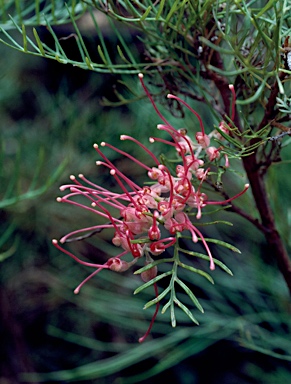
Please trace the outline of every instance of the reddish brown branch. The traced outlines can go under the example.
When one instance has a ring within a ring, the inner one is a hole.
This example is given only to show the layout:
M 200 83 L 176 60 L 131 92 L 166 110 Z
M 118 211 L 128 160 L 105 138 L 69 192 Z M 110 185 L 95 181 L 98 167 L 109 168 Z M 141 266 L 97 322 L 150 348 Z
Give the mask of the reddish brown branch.
M 252 189 L 252 193 L 261 219 L 260 225 L 253 224 L 264 233 L 270 254 L 272 254 L 277 263 L 278 267 L 284 278 L 291 296 L 291 262 L 281 237 L 277 230 L 274 215 L 272 211 L 264 180 L 264 173 L 260 167 L 260 166 L 256 151 L 250 155 L 243 158 L 243 164 Z M 276 117 L 277 113 L 275 109 L 277 95 L 279 90 L 277 82 L 275 82 L 270 94 L 265 110 L 264 116 L 258 127 L 259 130 L 267 125 L 270 121 Z M 215 84 L 218 90 L 220 91 L 224 105 L 225 112 L 228 113 L 229 109 L 231 96 L 227 81 L 228 80 L 210 71 L 208 73 L 209 77 Z M 237 127 L 241 130 L 239 121 L 236 118 L 235 122 Z M 216 56 L 216 63 L 220 63 L 219 59 Z M 285 75 L 282 73 L 281 77 Z
M 256 152 L 251 155 L 243 158 L 243 162 L 252 190 L 255 202 L 261 218 L 261 223 L 263 227 L 263 231 L 269 247 L 270 254 L 273 254 L 275 259 L 277 260 L 278 267 L 284 278 L 288 287 L 291 296 L 291 262 L 286 249 L 276 227 L 275 219 L 269 201 L 264 180 L 264 174 L 258 165 Z M 275 82 L 271 92 L 265 109 L 265 113 L 261 122 L 259 125 L 258 129 L 260 129 L 267 125 L 269 121 L 275 118 L 277 114 L 275 107 L 276 105 L 276 100 L 279 90 L 277 82 Z M 281 72 L 281 81 L 285 75 L 285 74 Z
M 291 263 L 285 247 L 281 238 L 277 230 L 274 217 L 267 194 L 265 183 L 256 162 L 256 154 L 251 155 L 243 158 L 243 162 L 252 190 L 255 202 L 261 218 L 262 229 L 267 242 L 269 251 L 277 261 L 278 267 L 284 278 L 288 287 L 291 296 Z

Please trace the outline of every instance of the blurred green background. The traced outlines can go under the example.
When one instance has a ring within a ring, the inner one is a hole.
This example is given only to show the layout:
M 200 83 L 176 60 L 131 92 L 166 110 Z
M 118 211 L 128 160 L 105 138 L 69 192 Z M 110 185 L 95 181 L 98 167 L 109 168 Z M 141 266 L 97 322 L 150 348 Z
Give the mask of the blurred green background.
M 146 330 L 154 309 L 143 310 L 143 304 L 154 295 L 150 290 L 134 297 L 132 293 L 140 284 L 140 279 L 130 271 L 122 276 L 105 270 L 92 280 L 75 296 L 72 291 L 88 273 L 86 269 L 55 249 L 51 244 L 51 238 L 59 238 L 70 230 L 81 228 L 93 220 L 87 212 L 56 203 L 55 199 L 59 193 L 58 187 L 69 180 L 69 175 L 83 173 L 89 178 L 108 187 L 112 184 L 106 172 L 102 173 L 94 164 L 98 158 L 92 144 L 104 140 L 133 154 L 146 161 L 147 157 L 135 145 L 118 141 L 120 134 L 127 133 L 146 143 L 150 135 L 157 135 L 155 126 L 160 122 L 147 99 L 129 105 L 115 108 L 101 106 L 102 97 L 115 101 L 114 88 L 119 86 L 117 77 L 91 73 L 74 68 L 21 54 L 0 45 L 0 121 L 1 139 L 0 172 L 0 248 L 1 268 L 0 285 L 1 307 L 1 350 L 0 354 L 1 384 L 25 382 L 134 383 L 149 383 L 172 382 L 184 384 L 206 383 L 210 384 L 231 383 L 291 383 L 290 300 L 283 280 L 273 263 L 260 233 L 244 220 L 230 213 L 222 213 L 223 219 L 234 222 L 234 227 L 219 226 L 203 230 L 206 237 L 216 236 L 237 246 L 242 251 L 240 255 L 215 248 L 215 256 L 223 261 L 235 273 L 233 278 L 218 269 L 212 274 L 216 284 L 212 286 L 199 277 L 182 272 L 200 300 L 206 312 L 202 315 L 192 308 L 200 323 L 198 327 L 188 322 L 181 312 L 177 316 L 179 323 L 175 330 L 170 327 L 168 314 L 159 314 L 150 337 L 144 344 L 138 345 L 137 340 Z M 273 166 L 268 176 L 269 190 L 281 233 L 290 247 L 290 154 L 286 148 L 282 153 L 284 162 Z M 104 233 L 72 246 L 85 257 L 100 262 L 117 253 Z M 142 180 L 143 171 L 133 167 L 117 154 L 110 152 L 111 159 L 138 180 Z M 188 117 L 184 120 L 171 117 L 166 108 L 161 107 L 177 127 L 184 126 L 193 135 L 198 124 Z M 199 103 L 198 107 L 209 132 L 214 125 Z M 250 195 L 238 203 L 252 210 Z M 154 148 L 156 156 L 166 149 L 158 142 Z M 138 88 L 138 80 L 132 77 L 130 83 Z M 238 184 L 234 183 L 233 190 L 237 191 Z M 139 51 L 135 44 L 132 50 Z

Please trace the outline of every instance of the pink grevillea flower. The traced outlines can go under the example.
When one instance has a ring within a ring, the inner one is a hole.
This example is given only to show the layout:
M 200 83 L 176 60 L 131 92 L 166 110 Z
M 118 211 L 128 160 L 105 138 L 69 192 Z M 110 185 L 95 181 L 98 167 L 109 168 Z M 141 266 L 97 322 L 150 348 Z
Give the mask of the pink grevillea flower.
M 213 146 L 206 148 L 206 152 L 209 158 L 210 162 L 214 161 L 215 159 L 219 159 L 220 155 L 220 149 Z
M 81 173 L 78 177 L 70 176 L 71 183 L 61 186 L 60 190 L 67 194 L 56 199 L 61 203 L 67 203 L 86 210 L 105 222 L 101 224 L 76 230 L 62 237 L 59 242 L 53 239 L 54 246 L 81 264 L 95 270 L 73 291 L 77 294 L 83 285 L 91 278 L 104 269 L 109 269 L 116 272 L 123 272 L 127 270 L 139 260 L 144 258 L 146 264 L 152 263 L 153 259 L 175 245 L 181 233 L 190 233 L 194 244 L 200 239 L 209 258 L 211 271 L 215 268 L 211 251 L 203 235 L 197 228 L 193 220 L 193 213 L 197 220 L 201 219 L 205 206 L 215 204 L 222 205 L 228 203 L 242 194 L 248 189 L 248 185 L 237 195 L 227 200 L 221 201 L 209 201 L 207 195 L 201 191 L 202 185 L 208 176 L 209 168 L 203 169 L 204 162 L 200 157 L 209 158 L 210 163 L 219 158 L 219 150 L 210 145 L 210 138 L 206 133 L 200 116 L 184 101 L 173 95 L 168 95 L 169 98 L 176 99 L 187 107 L 199 121 L 201 131 L 196 134 L 194 141 L 186 133 L 185 129 L 175 129 L 159 111 L 144 83 L 142 73 L 139 77 L 141 84 L 163 124 L 158 124 L 158 129 L 167 132 L 169 140 L 158 138 L 150 138 L 150 142 L 160 141 L 176 150 L 180 160 L 174 173 L 166 166 L 143 144 L 131 136 L 121 135 L 120 139 L 132 141 L 143 151 L 148 155 L 149 166 L 142 162 L 130 154 L 121 150 L 106 142 L 93 145 L 101 159 L 96 162 L 97 166 L 107 169 L 119 190 L 118 192 L 109 190 L 87 179 Z M 120 251 L 115 257 L 111 257 L 103 264 L 85 262 L 71 252 L 64 248 L 61 244 L 88 236 L 102 230 L 112 231 L 112 242 Z M 112 163 L 102 150 L 106 147 L 122 155 L 143 169 L 147 178 L 147 186 L 137 184 Z M 155 266 L 140 275 L 145 282 L 154 278 L 158 272 Z M 153 319 L 145 336 L 140 341 L 149 333 L 159 308 L 158 302 Z M 155 296 L 159 295 L 155 284 Z

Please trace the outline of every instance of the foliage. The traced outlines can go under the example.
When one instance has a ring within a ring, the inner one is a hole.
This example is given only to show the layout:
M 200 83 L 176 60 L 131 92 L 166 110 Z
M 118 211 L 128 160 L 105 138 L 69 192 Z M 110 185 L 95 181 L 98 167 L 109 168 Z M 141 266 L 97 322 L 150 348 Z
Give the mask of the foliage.
M 175 116 L 190 118 L 178 100 L 164 99 L 167 92 L 189 99 L 207 120 L 208 126 L 214 125 L 223 138 L 215 142 L 224 146 L 225 154 L 235 158 L 232 171 L 243 173 L 252 188 L 253 195 L 244 200 L 244 206 L 231 203 L 228 209 L 249 222 L 266 240 L 260 240 L 261 247 L 267 245 L 263 261 L 252 261 L 254 270 L 264 269 L 264 273 L 256 275 L 249 285 L 249 269 L 240 262 L 231 266 L 235 272 L 238 265 L 244 269 L 241 278 L 234 277 L 231 282 L 217 273 L 215 290 L 205 286 L 201 278 L 198 291 L 186 269 L 199 274 L 212 282 L 212 277 L 200 268 L 184 268 L 183 275 L 186 285 L 172 272 L 171 287 L 177 280 L 182 289 L 179 294 L 190 308 L 194 304 L 201 310 L 201 302 L 208 315 L 197 314 L 197 320 L 204 326 L 170 331 L 164 322 L 156 323 L 156 331 L 163 337 L 159 340 L 151 340 L 144 346 L 127 347 L 116 344 L 114 351 L 120 353 L 107 361 L 36 378 L 29 376 L 29 380 L 90 380 L 102 377 L 136 363 L 149 355 L 164 358 L 150 369 L 133 378 L 133 382 L 153 376 L 222 339 L 238 339 L 246 348 L 289 362 L 291 353 L 285 340 L 288 329 L 286 311 L 288 299 L 282 283 L 274 270 L 277 264 L 291 292 L 289 247 L 290 214 L 277 197 L 287 192 L 275 188 L 283 182 L 275 173 L 274 168 L 283 169 L 284 150 L 291 140 L 284 138 L 291 132 L 288 125 L 291 99 L 289 79 L 290 73 L 290 1 L 222 1 L 218 0 L 194 1 L 124 1 L 86 0 L 79 2 L 45 1 L 39 0 L 23 2 L 10 0 L 0 2 L 0 40 L 3 44 L 20 52 L 48 59 L 93 73 L 114 75 L 119 81 L 113 95 L 103 99 L 103 106 L 126 106 L 135 114 L 129 103 L 141 102 L 144 97 L 134 76 L 141 72 L 145 75 L 153 98 L 159 102 Z M 2 166 L 1 185 L 1 207 L 6 214 L 16 214 L 13 207 L 25 207 L 24 202 L 32 202 L 51 189 L 67 162 L 61 163 L 57 171 L 44 172 L 48 153 L 41 149 L 34 154 L 35 163 L 34 176 L 22 177 L 21 162 L 23 148 L 19 148 L 14 163 L 8 161 L 9 167 Z M 115 291 L 110 291 L 111 278 L 103 271 L 108 281 L 106 292 L 97 286 L 85 288 L 83 306 L 116 327 L 128 327 L 124 307 L 140 320 L 141 299 L 118 296 L 118 303 L 111 306 L 119 291 L 127 287 L 142 293 L 149 306 L 162 298 L 162 294 L 151 301 L 144 291 L 150 286 L 169 274 L 168 270 L 163 271 L 162 259 L 138 270 L 138 274 L 159 265 L 162 274 L 138 288 L 127 276 L 118 278 Z M 0 239 L 1 259 L 9 263 L 18 245 L 15 234 L 18 225 L 12 222 L 3 232 Z M 82 131 L 72 104 L 71 134 L 68 159 L 78 166 L 79 172 L 84 172 L 77 159 L 78 150 L 73 142 Z M 48 331 L 56 336 L 97 349 L 105 346 L 52 327 Z M 79 248 L 87 256 L 92 245 L 103 255 L 102 243 L 108 257 L 114 255 L 106 237 L 102 235 Z M 216 174 L 216 191 L 212 183 L 212 191 L 226 197 L 234 172 Z M 202 257 L 201 253 L 190 250 L 186 239 L 184 254 L 185 258 Z M 147 127 L 145 120 L 150 118 L 144 104 L 140 104 L 147 113 L 140 113 L 138 126 Z M 101 24 L 100 14 L 104 14 L 110 29 L 110 42 Z M 232 99 L 229 84 L 234 84 L 236 95 L 236 113 L 232 114 Z M 117 139 L 116 125 L 121 134 L 129 126 L 113 123 L 113 139 Z M 141 320 L 129 325 L 130 331 L 139 333 L 143 327 Z M 230 128 L 230 134 L 225 135 L 219 124 L 223 119 Z M 206 229 L 211 237 L 221 237 L 209 225 Z M 93 26 L 90 32 L 82 27 L 83 18 Z M 68 223 L 67 215 L 62 212 L 55 215 Z M 84 124 L 94 125 L 89 115 L 84 117 Z M 196 322 L 191 312 L 180 304 L 185 313 Z M 73 43 L 79 54 L 73 55 L 69 43 Z M 167 166 L 171 161 L 167 154 L 161 158 Z M 176 319 L 188 323 L 178 310 Z M 73 273 L 66 285 L 76 281 Z M 97 292 L 105 297 L 95 302 Z M 1 163 L 8 164 L 5 151 Z M 61 26 L 70 23 L 70 30 L 64 30 Z M 235 235 L 236 245 L 239 249 L 239 238 Z M 195 130 L 190 119 L 191 134 Z M 117 48 L 112 53 L 112 41 Z M 126 151 L 131 152 L 131 146 L 125 146 Z M 172 325 L 176 324 L 172 310 Z M 255 372 L 254 367 L 249 366 L 249 372 Z M 101 125 L 108 126 L 105 118 Z M 165 307 L 173 305 L 171 299 Z M 217 239 L 216 244 L 226 245 Z M 52 121 L 55 109 L 52 105 Z M 146 134 L 139 132 L 143 140 Z M 271 286 L 267 277 L 274 282 Z M 96 50 L 94 38 L 98 41 Z M 212 129 L 205 128 L 208 134 Z
M 265 279 L 259 279 L 254 268 L 243 262 L 234 279 L 226 279 L 223 273 L 216 274 L 217 284 L 215 289 L 207 290 L 207 298 L 199 298 L 207 311 L 207 316 L 198 313 L 197 316 L 202 326 L 193 328 L 190 323 L 185 322 L 183 327 L 171 330 L 166 318 L 160 317 L 154 330 L 159 333 L 159 338 L 150 340 L 140 346 L 131 339 L 134 333 L 139 334 L 145 328 L 140 313 L 140 307 L 146 297 L 127 297 L 121 292 L 128 283 L 128 278 L 117 274 L 114 286 L 109 274 L 105 271 L 92 286 L 87 285 L 82 292 L 82 297 L 73 298 L 68 295 L 68 287 L 78 283 L 75 276 L 77 272 L 74 268 L 70 277 L 54 283 L 56 294 L 77 304 L 82 310 L 103 322 L 107 323 L 125 337 L 123 341 L 107 344 L 86 336 L 81 329 L 78 334 L 71 332 L 66 326 L 64 330 L 54 326 L 49 326 L 48 333 L 58 339 L 64 340 L 71 345 L 75 345 L 97 352 L 96 361 L 80 366 L 75 369 L 49 373 L 40 375 L 26 374 L 22 378 L 30 382 L 55 381 L 73 381 L 101 379 L 108 376 L 108 383 L 118 377 L 123 382 L 141 382 L 166 370 L 182 364 L 182 361 L 196 354 L 197 360 L 201 351 L 224 340 L 235 340 L 242 346 L 264 354 L 265 358 L 254 354 L 249 356 L 250 362 L 258 361 L 257 367 L 260 367 L 259 361 L 263 358 L 263 364 L 269 361 L 271 371 L 273 360 L 267 355 L 282 359 L 281 367 L 287 367 L 290 360 L 290 346 L 288 342 L 290 327 L 288 316 L 284 311 L 284 287 L 271 268 L 265 270 Z M 136 365 L 141 361 L 149 368 L 145 370 L 141 364 L 135 376 L 129 378 L 125 369 Z M 252 381 L 256 377 L 252 372 L 252 366 L 249 362 L 243 369 L 245 377 Z M 103 359 L 100 357 L 108 350 L 116 356 Z M 185 317 L 178 311 L 177 316 L 179 321 L 185 321 Z M 108 290 L 104 291 L 102 287 L 109 284 Z M 188 283 L 191 284 L 191 276 L 188 275 Z M 201 287 L 206 289 L 206 285 L 201 282 Z M 236 261 L 230 263 L 234 269 Z M 243 378 L 237 372 L 239 381 Z M 247 278 L 249 285 L 244 284 Z M 220 369 L 217 365 L 217 376 Z M 221 364 L 219 356 L 215 356 Z M 259 383 L 262 376 L 257 377 Z M 272 279 L 273 285 L 268 284 Z M 126 314 L 123 307 L 127 307 Z M 128 290 L 133 289 L 129 285 Z M 135 281 L 132 285 L 139 283 Z

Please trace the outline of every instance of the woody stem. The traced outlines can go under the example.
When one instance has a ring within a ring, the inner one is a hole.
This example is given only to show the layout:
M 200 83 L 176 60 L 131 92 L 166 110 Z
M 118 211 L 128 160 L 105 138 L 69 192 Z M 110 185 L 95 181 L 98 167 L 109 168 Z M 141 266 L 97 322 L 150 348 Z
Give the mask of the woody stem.
M 264 178 L 264 173 L 259 163 L 257 156 L 257 149 L 251 155 L 243 157 L 243 164 L 251 187 L 254 200 L 260 216 L 261 222 L 257 229 L 262 231 L 265 237 L 268 247 L 270 253 L 276 261 L 279 269 L 283 276 L 291 297 L 291 261 L 283 241 L 277 229 L 275 220 L 270 203 Z M 277 97 L 279 90 L 278 83 L 275 82 L 268 99 L 265 109 L 265 113 L 258 127 L 258 131 L 269 123 L 268 122 L 276 117 L 277 112 L 275 106 Z M 209 78 L 213 81 L 220 92 L 223 100 L 226 113 L 229 109 L 231 97 L 227 79 L 217 75 L 209 70 Z M 237 112 L 234 121 L 238 129 L 242 132 Z M 282 78 L 286 74 L 281 74 L 280 79 L 282 82 Z M 253 141 L 249 144 L 252 145 Z

